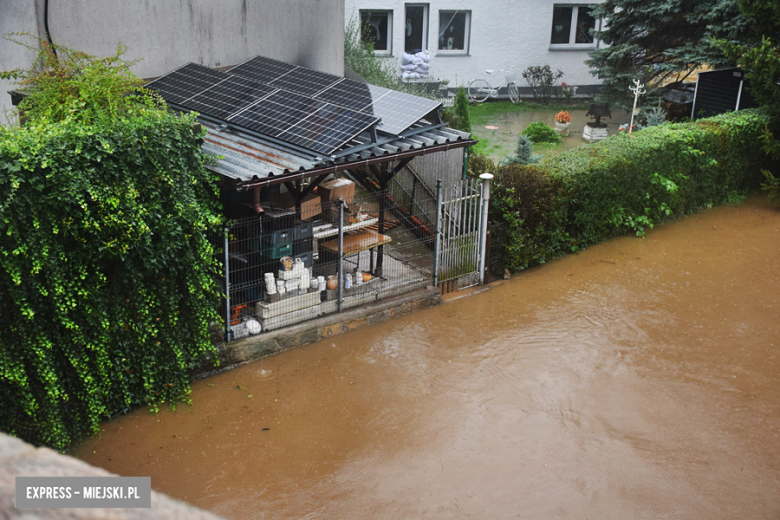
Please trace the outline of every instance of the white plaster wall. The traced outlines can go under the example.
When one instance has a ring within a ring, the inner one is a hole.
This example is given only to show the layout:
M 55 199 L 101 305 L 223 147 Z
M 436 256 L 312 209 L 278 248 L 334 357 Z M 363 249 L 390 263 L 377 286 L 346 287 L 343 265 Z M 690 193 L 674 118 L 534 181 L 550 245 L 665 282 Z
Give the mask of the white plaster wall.
M 16 32 L 23 32 L 30 31 L 37 34 L 36 7 L 34 1 L 12 0 L 0 0 L 0 35 Z M 36 52 L 32 51 L 3 39 L 0 39 L 0 70 L 4 71 L 19 68 L 28 68 L 36 56 Z M 13 80 L 0 80 L 0 125 L 15 124 L 16 118 L 11 112 L 12 107 L 10 95 L 6 92 L 14 89 Z
M 588 50 L 550 50 L 553 9 L 554 4 L 573 5 L 600 4 L 600 0 L 583 1 L 525 0 L 432 0 L 428 2 L 429 8 L 428 49 L 431 55 L 430 70 L 432 79 L 445 78 L 451 80 L 450 87 L 467 84 L 472 78 L 485 76 L 485 69 L 508 69 L 512 64 L 519 73 L 530 66 L 549 64 L 554 70 L 561 69 L 565 75 L 560 79 L 568 84 L 581 85 L 596 85 L 600 81 L 590 74 L 584 62 L 588 57 Z M 468 56 L 447 56 L 437 55 L 439 23 L 439 10 L 453 10 L 458 9 L 471 10 L 471 38 Z M 404 11 L 406 2 L 399 0 L 345 0 L 345 21 L 347 22 L 362 9 L 393 10 L 393 56 L 389 59 L 399 63 L 404 46 Z M 528 86 L 522 77 L 518 74 L 518 87 Z
M 156 77 L 190 61 L 213 67 L 232 65 L 259 54 L 325 71 L 334 74 L 343 75 L 344 0 L 49 0 L 49 27 L 52 38 L 58 44 L 96 55 L 107 55 L 115 52 L 118 41 L 129 47 L 126 59 L 144 58 L 134 68 L 134 72 L 144 78 Z M 28 31 L 43 37 L 43 0 L 0 0 L 0 28 L 3 32 Z M 0 70 L 29 65 L 33 57 L 22 48 L 0 39 Z M 9 85 L 0 82 L 0 100 L 4 108 L 10 107 Z

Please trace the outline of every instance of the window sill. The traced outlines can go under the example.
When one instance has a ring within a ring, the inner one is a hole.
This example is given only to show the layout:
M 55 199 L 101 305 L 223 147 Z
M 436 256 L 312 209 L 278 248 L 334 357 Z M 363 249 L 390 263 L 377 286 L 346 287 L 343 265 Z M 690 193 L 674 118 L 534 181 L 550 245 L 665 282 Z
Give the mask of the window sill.
M 451 52 L 443 51 L 439 51 L 433 56 L 438 57 L 470 57 L 469 53 L 465 51 L 461 52 L 462 51 L 449 51 Z
M 577 44 L 573 45 L 569 44 L 550 44 L 547 50 L 554 51 L 590 51 L 598 49 L 596 44 Z
M 377 52 L 375 51 L 374 53 L 375 57 L 380 58 L 390 58 L 394 57 L 392 53 L 382 52 Z

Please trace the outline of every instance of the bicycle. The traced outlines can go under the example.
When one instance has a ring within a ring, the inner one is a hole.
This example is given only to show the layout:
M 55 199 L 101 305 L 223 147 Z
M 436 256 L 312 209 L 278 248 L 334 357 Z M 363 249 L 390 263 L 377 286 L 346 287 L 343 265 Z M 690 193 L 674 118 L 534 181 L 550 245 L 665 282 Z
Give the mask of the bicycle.
M 499 89 L 506 86 L 510 100 L 514 103 L 519 102 L 519 93 L 516 84 L 515 74 L 511 69 L 515 66 L 511 66 L 509 70 L 501 70 L 497 72 L 504 73 L 504 80 L 498 86 L 494 88 L 487 79 L 479 78 L 473 79 L 468 85 L 467 92 L 470 99 L 477 103 L 483 102 L 489 97 L 497 97 Z M 493 68 L 485 71 L 488 75 L 494 72 Z

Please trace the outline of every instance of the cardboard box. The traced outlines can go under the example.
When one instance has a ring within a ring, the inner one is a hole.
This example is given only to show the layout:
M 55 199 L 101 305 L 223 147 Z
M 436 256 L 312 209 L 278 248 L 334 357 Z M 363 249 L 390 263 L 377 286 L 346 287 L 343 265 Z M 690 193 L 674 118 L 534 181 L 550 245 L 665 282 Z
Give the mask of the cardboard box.
M 354 182 L 348 179 L 337 179 L 321 183 L 317 188 L 317 190 L 321 197 L 321 201 L 323 204 L 336 201 L 341 195 L 347 203 L 352 203 L 353 198 L 354 198 L 355 186 Z
M 316 194 L 310 193 L 305 196 L 301 202 L 301 219 L 306 220 L 313 218 L 321 214 L 322 210 L 320 200 L 320 196 Z M 291 194 L 287 192 L 270 200 L 273 203 L 285 208 L 291 209 L 295 209 L 295 203 Z

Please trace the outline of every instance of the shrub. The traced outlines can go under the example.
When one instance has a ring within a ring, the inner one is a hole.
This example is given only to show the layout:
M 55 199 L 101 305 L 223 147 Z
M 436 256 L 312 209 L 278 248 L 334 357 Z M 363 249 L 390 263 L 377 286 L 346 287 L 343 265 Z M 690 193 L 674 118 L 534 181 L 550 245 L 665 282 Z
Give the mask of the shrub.
M 497 165 L 472 157 L 471 163 L 497 175 L 491 194 L 490 216 L 493 226 L 491 260 L 493 269 L 500 273 L 505 268 L 515 271 L 543 263 L 569 251 L 575 251 L 629 231 L 641 236 L 658 222 L 679 217 L 693 211 L 733 200 L 739 195 L 758 190 L 763 179 L 761 169 L 766 166 L 767 157 L 754 151 L 769 120 L 764 111 L 746 110 L 692 123 L 663 125 L 647 128 L 635 134 L 614 136 L 604 141 L 570 150 L 548 160 L 539 166 Z
M 541 66 L 531 66 L 522 72 L 522 76 L 528 83 L 532 87 L 534 99 L 543 104 L 548 104 L 553 94 L 554 89 L 553 84 L 563 76 L 563 72 L 559 70 L 554 73 L 548 64 Z
M 530 124 L 523 130 L 522 134 L 526 136 L 534 143 L 560 143 L 561 139 L 557 132 L 549 126 L 541 122 L 535 122 Z
M 216 353 L 208 334 L 209 322 L 219 320 L 215 310 L 220 300 L 211 274 L 212 252 L 204 233 L 219 222 L 213 210 L 214 180 L 204 167 L 206 159 L 201 151 L 202 132 L 193 130 L 193 117 L 177 118 L 140 90 L 128 97 L 123 89 L 101 89 L 101 96 L 90 90 L 90 84 L 109 85 L 117 70 L 106 60 L 58 49 L 59 62 L 43 61 L 54 71 L 68 71 L 56 82 L 33 81 L 35 89 L 27 101 L 29 121 L 25 126 L 0 130 L 0 320 L 0 429 L 27 441 L 63 450 L 84 436 L 97 431 L 99 422 L 138 407 L 187 398 L 190 371 Z M 61 102 L 70 104 L 71 112 L 39 103 L 40 99 L 56 101 L 54 89 L 68 84 Z M 70 63 L 68 56 L 78 56 L 80 67 Z

